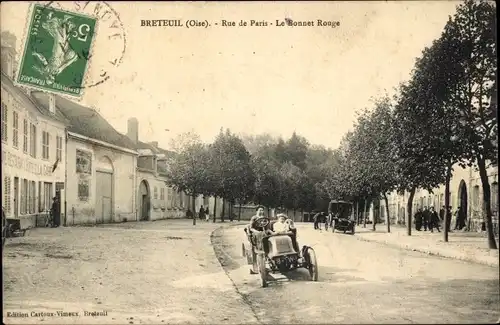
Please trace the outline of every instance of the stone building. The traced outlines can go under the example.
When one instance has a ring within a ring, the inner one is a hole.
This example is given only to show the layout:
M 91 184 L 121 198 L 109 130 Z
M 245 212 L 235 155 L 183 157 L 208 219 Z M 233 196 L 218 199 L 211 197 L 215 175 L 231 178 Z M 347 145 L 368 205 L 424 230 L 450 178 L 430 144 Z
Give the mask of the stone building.
M 8 218 L 19 219 L 22 227 L 29 227 L 44 226 L 46 217 L 51 207 L 53 196 L 60 195 L 63 203 L 65 184 L 65 176 L 66 172 L 64 163 L 66 154 L 65 141 L 65 129 L 67 122 L 63 115 L 56 110 L 41 106 L 29 96 L 27 91 L 14 85 L 12 79 L 14 54 L 10 48 L 2 47 L 1 98 L 1 132 L 2 150 L 1 154 L 2 194 L 2 206 Z
M 483 205 L 482 192 L 482 186 L 478 171 L 473 167 L 462 168 L 456 165 L 450 183 L 450 204 L 454 213 L 460 206 L 466 214 L 469 228 L 473 231 L 480 231 L 484 228 L 483 219 L 485 212 Z M 414 197 L 412 210 L 414 213 L 418 207 L 428 207 L 432 206 L 438 211 L 444 204 L 444 198 L 445 186 L 443 184 L 431 193 L 425 190 L 417 190 Z M 391 218 L 391 223 L 395 223 L 404 224 L 406 219 L 406 204 L 408 200 L 409 192 L 401 196 L 394 192 L 388 197 L 389 205 L 389 211 Z M 498 166 L 490 166 L 487 171 L 488 176 L 491 188 L 491 203 L 493 215 L 493 222 L 498 234 L 498 215 L 499 211 L 498 188 Z M 380 213 L 382 221 L 385 220 L 385 204 L 382 200 Z M 453 216 L 452 223 L 452 228 L 454 228 L 455 222 L 455 216 Z
M 129 139 L 117 131 L 94 109 L 86 107 L 62 97 L 51 95 L 41 92 L 31 92 L 32 97 L 44 107 L 58 110 L 68 120 L 66 144 L 66 211 L 66 225 L 106 223 L 137 220 L 135 192 L 137 153 L 133 145 Z
M 215 198 L 200 196 L 196 198 L 194 208 L 192 204 L 192 198 L 185 193 L 176 191 L 171 187 L 166 184 L 168 172 L 168 160 L 174 156 L 174 152 L 159 147 L 157 142 L 146 143 L 139 140 L 138 134 L 139 130 L 138 120 L 135 118 L 129 118 L 127 128 L 127 136 L 133 144 L 138 153 L 136 173 L 137 177 L 136 184 L 138 184 L 136 188 L 137 193 L 136 195 L 138 216 L 139 220 L 156 220 L 170 218 L 185 218 L 187 209 L 198 211 L 202 205 L 205 209 L 208 205 L 210 214 L 213 214 Z M 222 206 L 222 200 L 218 198 L 217 202 L 219 214 Z

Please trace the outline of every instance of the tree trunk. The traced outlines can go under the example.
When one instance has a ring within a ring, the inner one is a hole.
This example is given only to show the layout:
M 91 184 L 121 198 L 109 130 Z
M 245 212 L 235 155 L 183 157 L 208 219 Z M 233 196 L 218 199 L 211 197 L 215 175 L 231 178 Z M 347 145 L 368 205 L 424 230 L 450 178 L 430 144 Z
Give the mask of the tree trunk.
M 391 219 L 390 219 L 388 203 L 388 199 L 386 193 L 383 193 L 384 201 L 385 202 L 386 214 L 387 232 L 390 233 L 391 228 L 390 223 Z
M 355 219 L 358 226 L 360 225 L 359 212 L 359 200 L 356 200 L 356 216 L 355 214 L 356 219 Z
M 216 223 L 217 206 L 217 196 L 215 196 L 214 199 L 214 206 L 213 219 L 213 223 Z
M 241 219 L 242 205 L 240 201 L 239 208 L 238 217 L 238 221 L 241 221 Z
M 363 216 L 362 215 L 363 219 L 363 228 L 366 228 L 366 216 L 367 204 L 367 200 L 365 197 L 364 201 L 364 205 Z
M 377 215 L 376 211 L 375 210 L 374 208 L 373 215 L 372 230 L 372 231 L 376 231 Z M 375 207 L 375 204 L 372 205 Z
M 293 221 L 295 222 L 296 215 L 296 211 L 294 208 L 293 213 Z
M 221 220 L 221 222 L 224 222 L 224 218 L 226 203 L 226 201 L 223 197 L 222 207 L 222 211 L 220 216 Z
M 407 204 L 407 235 L 410 236 L 411 236 L 412 218 L 412 208 L 413 200 L 416 190 L 416 188 L 415 187 L 410 190 L 410 193 Z
M 196 225 L 196 218 L 197 220 L 195 205 L 195 201 L 196 195 L 193 194 L 192 197 L 193 213 L 193 225 Z
M 488 245 L 490 249 L 498 249 L 497 244 L 495 238 L 495 234 L 493 230 L 492 214 L 491 205 L 491 188 L 489 182 L 488 175 L 487 177 L 486 162 L 482 157 L 478 157 L 478 161 L 479 172 L 482 184 L 483 194 L 483 199 L 486 215 L 485 222 L 486 220 L 486 228 L 488 236 Z
M 450 187 L 451 171 L 452 165 L 451 161 L 448 161 L 446 173 L 445 184 L 445 212 L 443 232 L 443 238 L 444 242 L 448 242 L 448 236 L 450 228 L 451 218 L 448 217 L 448 208 L 450 204 Z

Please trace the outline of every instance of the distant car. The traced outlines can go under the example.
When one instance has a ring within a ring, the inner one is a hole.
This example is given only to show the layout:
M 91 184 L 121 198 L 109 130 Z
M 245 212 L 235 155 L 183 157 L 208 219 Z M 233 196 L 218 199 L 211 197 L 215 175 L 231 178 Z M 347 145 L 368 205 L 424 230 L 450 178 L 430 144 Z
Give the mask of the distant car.
M 336 230 L 345 232 L 350 232 L 351 234 L 355 234 L 355 225 L 353 204 L 351 202 L 345 201 L 332 200 L 329 204 L 328 212 L 331 217 L 331 228 L 333 233 Z

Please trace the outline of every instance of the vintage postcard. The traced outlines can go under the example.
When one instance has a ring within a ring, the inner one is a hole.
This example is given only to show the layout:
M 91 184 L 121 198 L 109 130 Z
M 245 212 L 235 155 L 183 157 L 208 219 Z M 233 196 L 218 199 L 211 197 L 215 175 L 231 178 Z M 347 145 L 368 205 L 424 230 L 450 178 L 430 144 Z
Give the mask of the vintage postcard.
M 241 1 L 237 2 L 125 1 L 5 1 L 0 4 L 1 38 L 1 155 L 3 324 L 325 324 L 498 323 L 500 319 L 499 270 L 499 231 L 496 2 L 456 0 L 452 1 Z

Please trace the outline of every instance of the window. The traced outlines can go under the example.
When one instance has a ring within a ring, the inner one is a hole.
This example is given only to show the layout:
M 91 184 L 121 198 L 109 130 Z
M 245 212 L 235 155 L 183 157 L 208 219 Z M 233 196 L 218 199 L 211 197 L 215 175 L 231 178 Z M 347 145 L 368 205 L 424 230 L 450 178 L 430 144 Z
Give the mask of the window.
M 28 122 L 25 118 L 23 121 L 23 151 L 24 153 L 28 153 Z
M 58 136 L 56 138 L 56 160 L 57 158 L 60 162 L 62 159 L 62 137 Z
M 19 117 L 18 113 L 19 112 L 13 111 L 13 147 L 18 148 L 19 144 Z
M 496 182 L 491 185 L 491 203 L 492 211 L 495 215 L 496 214 L 498 213 L 499 205 L 499 199 L 498 194 L 499 196 L 498 189 L 498 183 Z
M 167 206 L 168 208 L 172 208 L 173 206 L 173 197 L 172 192 L 173 194 L 172 188 L 168 187 L 167 190 Z
M 36 183 L 35 181 L 31 181 L 31 185 L 30 190 L 31 194 L 30 209 L 29 213 L 33 214 L 37 211 L 35 211 L 36 205 Z
M 2 100 L 1 105 L 1 124 L 2 122 L 1 129 L 1 135 L 2 141 L 7 141 L 8 137 L 7 133 L 8 129 L 8 110 L 6 105 Z
M 27 196 L 26 205 L 26 209 L 25 213 L 27 214 L 31 212 L 31 203 L 32 199 L 31 194 L 32 194 L 31 189 L 31 182 L 29 181 L 27 181 Z
M 20 210 L 20 214 L 26 214 L 27 212 L 27 193 L 28 181 L 25 179 L 23 179 L 21 185 Z
M 9 215 L 10 215 L 11 209 L 11 178 L 8 176 L 4 176 L 4 193 L 2 205 L 4 208 L 6 214 Z
M 36 127 L 35 125 L 31 123 L 30 127 L 31 131 L 30 136 L 30 155 L 34 158 L 36 158 L 37 151 L 36 140 L 36 131 L 37 133 Z
M 162 188 L 160 190 L 160 200 L 164 201 L 165 199 L 165 190 L 166 189 Z
M 46 211 L 50 210 L 51 206 L 52 198 L 52 188 L 53 184 L 51 183 L 44 183 L 44 208 Z
M 158 192 L 157 187 L 154 187 L 154 197 L 153 197 L 155 200 L 158 199 Z
M 44 211 L 44 206 L 43 193 L 42 188 L 43 190 L 42 184 L 43 183 L 39 181 L 38 184 L 38 211 L 40 212 Z
M 49 148 L 50 140 L 50 135 L 48 132 L 44 131 L 42 133 L 42 158 L 47 160 L 50 158 L 49 152 L 50 146 Z
M 478 210 L 480 201 L 479 194 L 479 187 L 477 184 L 473 189 L 473 207 L 477 210 Z

